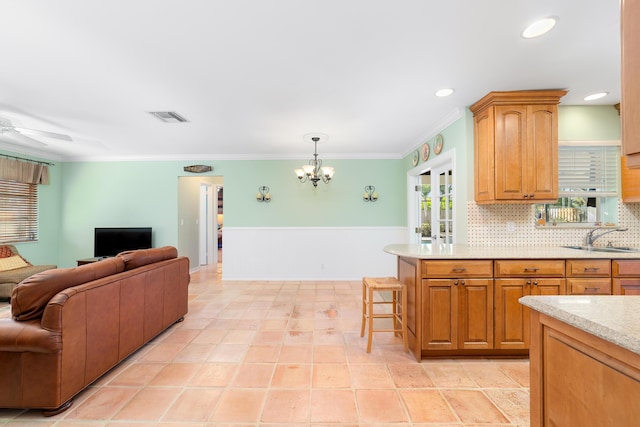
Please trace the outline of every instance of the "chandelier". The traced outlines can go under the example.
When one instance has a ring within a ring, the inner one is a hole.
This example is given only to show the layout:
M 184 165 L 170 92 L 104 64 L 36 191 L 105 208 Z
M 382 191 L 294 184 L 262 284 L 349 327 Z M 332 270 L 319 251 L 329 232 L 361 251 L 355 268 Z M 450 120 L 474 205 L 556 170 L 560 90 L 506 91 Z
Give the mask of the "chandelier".
M 325 183 L 329 183 L 333 177 L 334 171 L 334 167 L 322 166 L 322 160 L 318 159 L 317 148 L 317 144 L 322 137 L 318 134 L 313 134 L 308 137 L 315 144 L 314 154 L 314 158 L 309 161 L 308 165 L 301 166 L 302 168 L 293 170 L 302 184 L 310 180 L 315 188 L 318 183 L 321 179 Z

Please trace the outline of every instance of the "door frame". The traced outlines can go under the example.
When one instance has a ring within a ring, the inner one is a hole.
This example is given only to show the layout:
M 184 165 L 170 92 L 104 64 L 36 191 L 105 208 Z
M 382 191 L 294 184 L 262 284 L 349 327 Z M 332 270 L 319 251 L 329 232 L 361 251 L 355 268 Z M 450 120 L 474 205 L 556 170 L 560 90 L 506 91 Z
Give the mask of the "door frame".
M 452 193 L 451 198 L 454 206 L 456 206 L 457 200 L 457 186 L 455 154 L 455 148 L 452 148 L 429 160 L 415 167 L 407 172 L 407 205 L 409 242 L 416 244 L 421 243 L 419 234 L 415 232 L 415 228 L 420 227 L 420 192 L 415 191 L 415 187 L 422 184 L 420 176 L 424 173 L 450 165 L 452 172 Z M 456 209 L 453 209 L 452 214 L 453 234 L 452 243 L 456 243 L 458 234 L 456 224 Z
M 199 246 L 198 250 L 199 256 L 199 265 L 217 264 L 217 258 L 218 254 L 217 247 L 217 242 L 214 247 L 214 229 L 217 238 L 217 197 L 213 197 L 213 184 L 206 182 L 200 182 L 200 188 L 199 211 Z

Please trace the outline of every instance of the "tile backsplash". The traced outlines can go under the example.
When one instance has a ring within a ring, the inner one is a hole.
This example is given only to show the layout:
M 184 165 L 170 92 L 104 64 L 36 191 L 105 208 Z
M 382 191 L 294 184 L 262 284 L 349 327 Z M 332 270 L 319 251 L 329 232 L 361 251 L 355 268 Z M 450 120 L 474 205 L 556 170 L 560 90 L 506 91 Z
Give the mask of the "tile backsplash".
M 474 202 L 469 202 L 467 206 L 468 220 L 468 245 L 473 246 L 526 246 L 533 245 L 546 246 L 575 245 L 582 244 L 588 231 L 586 228 L 536 228 L 534 221 L 534 205 L 479 205 Z M 627 232 L 616 232 L 608 234 L 595 242 L 595 246 L 605 246 L 609 241 L 616 246 L 631 246 L 640 247 L 640 203 L 625 204 L 618 201 L 618 222 L 620 227 L 628 228 Z M 508 223 L 512 223 L 512 227 L 508 227 Z

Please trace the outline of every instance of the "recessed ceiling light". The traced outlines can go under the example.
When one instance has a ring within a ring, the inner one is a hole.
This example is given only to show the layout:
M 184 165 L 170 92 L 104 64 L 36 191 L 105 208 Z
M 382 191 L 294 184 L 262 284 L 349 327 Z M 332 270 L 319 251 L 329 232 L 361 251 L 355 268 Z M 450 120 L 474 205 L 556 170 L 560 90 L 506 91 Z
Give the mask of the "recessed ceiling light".
M 604 97 L 608 95 L 608 92 L 602 92 L 598 93 L 595 93 L 585 97 L 584 100 L 587 101 L 591 101 L 599 99 Z
M 445 89 L 441 89 L 436 92 L 435 91 L 435 96 L 440 97 L 445 97 L 449 96 L 454 93 L 454 89 L 452 88 L 443 88 Z
M 522 33 L 522 37 L 527 39 L 532 38 L 538 37 L 546 33 L 552 29 L 555 25 L 557 20 L 554 18 L 545 18 L 534 22 L 524 29 Z

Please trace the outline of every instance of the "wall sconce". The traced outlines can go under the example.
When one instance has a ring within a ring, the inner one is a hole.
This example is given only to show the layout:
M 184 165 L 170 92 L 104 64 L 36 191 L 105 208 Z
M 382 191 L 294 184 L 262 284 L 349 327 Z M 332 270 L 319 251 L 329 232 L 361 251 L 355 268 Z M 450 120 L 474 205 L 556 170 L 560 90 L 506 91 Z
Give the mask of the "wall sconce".
M 369 185 L 364 187 L 365 191 L 363 195 L 363 200 L 366 202 L 376 202 L 378 199 L 378 194 L 375 190 L 375 186 L 371 186 Z
M 269 187 L 267 186 L 261 186 L 257 189 L 260 191 L 256 194 L 256 199 L 258 202 L 262 202 L 269 203 L 271 200 L 271 196 L 269 192 Z

